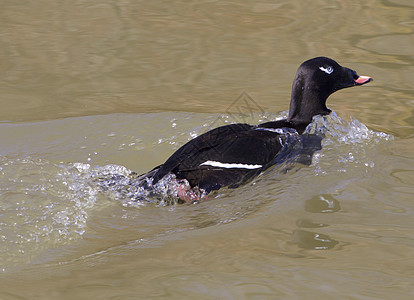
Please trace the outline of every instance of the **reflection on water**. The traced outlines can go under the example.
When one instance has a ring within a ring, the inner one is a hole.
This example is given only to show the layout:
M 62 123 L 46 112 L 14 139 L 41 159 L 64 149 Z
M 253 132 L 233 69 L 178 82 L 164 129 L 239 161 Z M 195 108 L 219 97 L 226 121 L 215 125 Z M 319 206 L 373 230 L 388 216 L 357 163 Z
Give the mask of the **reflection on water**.
M 372 1 L 312 1 L 304 5 L 303 1 L 169 1 L 103 1 L 87 0 L 37 3 L 5 0 L 0 11 L 0 204 L 0 264 L 4 271 L 0 278 L 0 299 L 39 298 L 43 299 L 96 298 L 278 298 L 288 299 L 309 298 L 412 298 L 413 246 L 413 200 L 414 56 L 414 5 L 410 0 Z M 376 80 L 369 86 L 341 91 L 328 99 L 328 105 L 341 115 L 317 119 L 309 129 L 325 135 L 323 149 L 316 154 L 313 165 L 271 170 L 252 183 L 238 189 L 221 191 L 215 199 L 194 205 L 160 206 L 153 204 L 130 207 L 128 197 L 113 197 L 110 191 L 103 193 L 87 176 L 112 165 L 114 174 L 142 173 L 161 163 L 182 144 L 210 128 L 238 120 L 239 106 L 232 107 L 240 95 L 248 95 L 256 104 L 253 115 L 242 115 L 243 122 L 256 123 L 279 116 L 278 112 L 288 109 L 292 79 L 298 66 L 304 60 L 323 54 Z
M 305 202 L 305 210 L 309 212 L 318 213 L 332 213 L 340 210 L 341 209 L 339 201 L 335 199 L 332 195 L 326 194 L 325 195 L 321 195 L 315 196 Z
M 293 234 L 292 239 L 299 247 L 307 249 L 320 250 L 326 250 L 331 249 L 336 246 L 339 242 L 332 239 L 327 235 L 303 230 L 296 230 Z
M 267 111 L 279 111 L 286 108 L 291 83 L 296 69 L 301 62 L 313 56 L 326 55 L 361 72 L 373 75 L 379 83 L 370 96 L 355 90 L 349 93 L 360 94 L 358 103 L 340 104 L 353 111 L 369 110 L 365 103 L 388 95 L 385 105 L 394 105 L 402 100 L 391 97 L 388 88 L 400 91 L 406 99 L 412 97 L 413 59 L 408 54 L 413 44 L 411 1 L 401 5 L 390 2 L 375 1 L 369 4 L 356 1 L 345 3 L 338 1 L 326 5 L 325 1 L 314 1 L 304 6 L 301 1 L 278 1 L 278 3 L 210 1 L 206 3 L 173 1 L 167 6 L 157 0 L 150 3 L 84 1 L 70 2 L 61 5 L 51 1 L 41 9 L 31 1 L 24 6 L 9 0 L 1 12 L 0 24 L 4 34 L 0 34 L 0 56 L 2 68 L 2 83 L 0 90 L 4 104 L 0 116 L 1 120 L 36 120 L 105 113 L 167 111 L 224 112 L 231 101 L 245 89 L 252 94 Z M 387 121 L 395 123 L 393 109 L 379 112 L 387 115 Z M 382 51 L 385 44 L 394 49 L 392 53 Z

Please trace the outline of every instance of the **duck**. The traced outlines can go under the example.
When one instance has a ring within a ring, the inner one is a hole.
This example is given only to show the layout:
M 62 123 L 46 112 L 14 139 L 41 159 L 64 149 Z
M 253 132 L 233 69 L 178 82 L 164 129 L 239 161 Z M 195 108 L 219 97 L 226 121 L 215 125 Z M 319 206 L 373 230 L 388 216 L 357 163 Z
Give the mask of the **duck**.
M 312 136 L 304 133 L 306 128 L 316 115 L 327 115 L 332 112 L 326 105 L 328 97 L 335 92 L 348 87 L 361 86 L 373 80 L 371 76 L 359 76 L 356 71 L 342 66 L 333 59 L 326 57 L 315 57 L 302 63 L 297 70 L 292 86 L 291 99 L 287 118 L 254 125 L 239 123 L 221 126 L 204 133 L 184 144 L 162 164 L 143 175 L 153 186 L 168 175 L 174 175 L 175 180 L 180 183 L 177 195 L 183 202 L 198 202 L 214 191 L 224 188 L 236 188 L 250 181 L 272 167 L 298 155 L 295 144 L 301 143 L 303 145 L 301 154 L 306 154 L 310 159 L 306 164 L 310 164 L 314 152 L 321 149 L 321 137 Z

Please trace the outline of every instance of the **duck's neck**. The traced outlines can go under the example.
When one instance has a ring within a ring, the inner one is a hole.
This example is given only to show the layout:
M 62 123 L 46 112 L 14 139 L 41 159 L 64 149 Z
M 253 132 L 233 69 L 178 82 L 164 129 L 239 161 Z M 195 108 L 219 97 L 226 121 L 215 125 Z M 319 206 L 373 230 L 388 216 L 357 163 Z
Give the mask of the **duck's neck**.
M 326 101 L 329 95 L 321 91 L 311 80 L 307 81 L 301 74 L 296 74 L 293 86 L 288 118 L 287 119 L 290 123 L 301 125 L 306 127 L 312 120 L 313 116 L 318 115 L 324 115 L 328 114 L 332 111 L 326 107 Z

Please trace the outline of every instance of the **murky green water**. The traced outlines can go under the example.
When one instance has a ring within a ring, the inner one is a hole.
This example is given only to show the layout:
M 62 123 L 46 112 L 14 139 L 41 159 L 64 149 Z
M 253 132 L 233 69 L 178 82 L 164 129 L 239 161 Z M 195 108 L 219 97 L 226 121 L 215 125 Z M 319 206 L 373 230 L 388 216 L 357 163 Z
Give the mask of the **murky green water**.
M 244 1 L 149 1 L 141 3 L 133 1 L 20 2 L 4 0 L 0 5 L 0 206 L 0 299 L 83 299 L 89 297 L 104 299 L 168 298 L 209 299 L 275 299 L 345 298 L 354 299 L 411 299 L 414 295 L 414 153 L 414 5 L 409 1 L 314 1 L 307 3 L 296 1 Z M 254 123 L 278 117 L 288 108 L 292 80 L 297 67 L 303 60 L 320 55 L 328 56 L 364 75 L 371 75 L 375 81 L 365 86 L 339 91 L 328 100 L 328 106 L 338 114 L 312 124 L 315 129 L 328 130 L 323 149 L 316 155 L 312 166 L 297 166 L 287 172 L 283 167 L 272 170 L 254 182 L 239 189 L 220 193 L 216 199 L 195 205 L 140 205 L 111 191 L 104 192 L 90 179 L 105 173 L 126 174 L 131 170 L 142 173 L 161 163 L 183 143 L 213 127 L 236 121 Z

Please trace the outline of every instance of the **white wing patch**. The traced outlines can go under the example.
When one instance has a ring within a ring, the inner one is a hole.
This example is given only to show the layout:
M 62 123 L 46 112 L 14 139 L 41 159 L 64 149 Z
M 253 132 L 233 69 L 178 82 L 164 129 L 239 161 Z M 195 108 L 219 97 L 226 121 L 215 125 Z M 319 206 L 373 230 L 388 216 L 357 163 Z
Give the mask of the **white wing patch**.
M 262 165 L 254 164 L 246 164 L 228 163 L 223 163 L 215 161 L 206 161 L 199 165 L 206 165 L 215 167 L 226 168 L 230 168 L 249 169 L 257 169 L 262 167 Z
M 321 67 L 319 67 L 320 70 L 328 74 L 331 74 L 334 70 L 332 66 L 328 66 L 327 68 Z
M 254 129 L 256 130 L 267 131 L 274 132 L 279 134 L 283 134 L 285 133 L 282 128 L 270 128 L 262 127 L 258 127 Z

